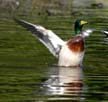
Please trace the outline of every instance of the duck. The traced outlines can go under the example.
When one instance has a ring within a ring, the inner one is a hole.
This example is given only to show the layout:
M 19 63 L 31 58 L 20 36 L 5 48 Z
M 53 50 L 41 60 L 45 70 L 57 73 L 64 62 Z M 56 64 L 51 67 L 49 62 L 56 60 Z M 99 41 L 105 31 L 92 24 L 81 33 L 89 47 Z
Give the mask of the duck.
M 101 30 L 101 33 L 105 35 L 105 38 L 104 36 L 103 40 L 105 43 L 108 42 L 108 31 L 106 30 Z
M 104 30 L 101 30 L 101 33 L 105 35 L 107 36 L 104 38 L 108 38 L 108 31 Z
M 89 29 L 83 31 L 82 29 L 84 25 L 88 24 L 88 22 L 82 19 L 77 19 L 74 24 L 75 36 L 71 38 L 67 41 L 62 40 L 62 39 L 51 30 L 44 27 L 43 26 L 34 24 L 21 19 L 15 19 L 17 22 L 19 24 L 26 28 L 27 30 L 31 31 L 32 34 L 38 38 L 40 42 L 44 44 L 53 55 L 54 56 L 58 59 L 58 66 L 62 66 L 66 67 L 75 66 L 77 67 L 82 66 L 83 58 L 84 58 L 85 48 L 85 38 L 89 36 L 93 31 Z

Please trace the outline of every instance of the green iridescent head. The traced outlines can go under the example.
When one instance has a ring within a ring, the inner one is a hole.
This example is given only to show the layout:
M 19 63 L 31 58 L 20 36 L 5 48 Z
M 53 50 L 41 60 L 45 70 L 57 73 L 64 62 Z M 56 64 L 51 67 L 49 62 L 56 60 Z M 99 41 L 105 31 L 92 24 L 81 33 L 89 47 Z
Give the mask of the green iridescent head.
M 75 27 L 74 25 L 75 33 L 76 34 L 81 34 L 83 25 L 87 24 L 88 22 L 81 19 L 79 19 L 75 21 Z

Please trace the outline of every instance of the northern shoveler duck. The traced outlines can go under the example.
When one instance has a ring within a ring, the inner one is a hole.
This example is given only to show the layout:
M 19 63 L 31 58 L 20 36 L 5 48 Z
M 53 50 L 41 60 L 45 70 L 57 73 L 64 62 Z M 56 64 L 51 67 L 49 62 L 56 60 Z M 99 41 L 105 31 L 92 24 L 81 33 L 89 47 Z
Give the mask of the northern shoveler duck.
M 87 24 L 87 21 L 86 21 L 80 19 L 76 20 L 75 24 L 74 28 L 75 26 L 75 34 L 77 34 L 76 36 L 72 38 L 67 41 L 64 41 L 60 38 L 53 32 L 50 30 L 43 27 L 42 26 L 33 24 L 23 20 L 18 20 L 16 21 L 25 27 L 33 33 L 40 41 L 41 42 L 45 45 L 54 56 L 58 58 L 58 66 L 63 66 L 67 67 L 72 66 L 81 66 L 82 64 L 83 59 L 84 55 L 84 53 L 85 47 L 84 49 L 85 43 L 85 38 L 91 34 L 92 32 L 92 30 L 88 30 L 82 31 L 82 29 L 83 25 Z

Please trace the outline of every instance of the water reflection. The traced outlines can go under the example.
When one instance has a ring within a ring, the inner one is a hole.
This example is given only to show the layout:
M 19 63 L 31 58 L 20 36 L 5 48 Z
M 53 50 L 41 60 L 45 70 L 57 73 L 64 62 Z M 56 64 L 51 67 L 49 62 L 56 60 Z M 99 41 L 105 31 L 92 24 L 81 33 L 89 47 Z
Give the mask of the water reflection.
M 83 69 L 80 67 L 58 67 L 55 66 L 50 68 L 51 70 L 49 72 L 50 74 L 48 79 L 44 82 L 42 87 L 41 88 L 42 92 L 41 90 L 42 93 L 41 94 L 49 96 L 49 95 L 52 96 L 57 95 L 55 96 L 60 96 L 62 97 L 51 98 L 51 97 L 47 99 L 50 100 L 56 100 L 54 99 L 63 100 L 84 100 L 84 94 L 83 94 L 85 90 L 85 86 L 83 80 Z
M 103 40 L 105 44 L 108 44 L 108 38 L 104 38 Z

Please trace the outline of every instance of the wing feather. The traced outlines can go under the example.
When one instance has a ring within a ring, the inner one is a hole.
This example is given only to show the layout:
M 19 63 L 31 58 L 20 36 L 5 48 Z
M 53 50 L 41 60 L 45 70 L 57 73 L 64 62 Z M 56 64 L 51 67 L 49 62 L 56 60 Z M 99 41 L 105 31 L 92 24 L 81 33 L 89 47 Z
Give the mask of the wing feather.
M 40 41 L 41 42 L 44 44 L 55 57 L 58 57 L 58 55 L 62 46 L 66 43 L 53 32 L 52 31 L 45 28 L 39 25 L 36 25 L 23 20 L 20 20 L 16 19 L 16 20 L 19 24 L 23 26 L 33 33 Z

